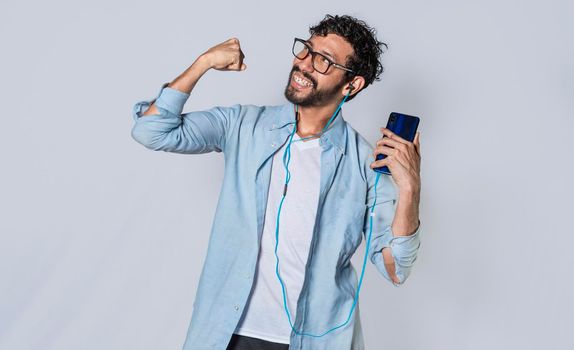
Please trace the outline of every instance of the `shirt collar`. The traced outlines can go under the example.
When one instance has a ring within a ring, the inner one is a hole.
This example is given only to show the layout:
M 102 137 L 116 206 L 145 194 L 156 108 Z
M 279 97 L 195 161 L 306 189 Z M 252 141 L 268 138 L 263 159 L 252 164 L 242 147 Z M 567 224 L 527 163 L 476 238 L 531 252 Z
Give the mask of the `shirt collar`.
M 341 108 L 329 127 L 323 134 L 321 137 L 321 141 L 329 143 L 334 146 L 336 150 L 343 154 L 345 153 L 346 149 L 347 136 L 346 134 L 347 130 L 346 126 L 347 122 L 343 119 L 343 109 Z M 295 120 L 295 104 L 288 102 L 280 106 L 278 112 L 269 127 L 270 131 L 281 129 L 287 125 L 294 124 Z

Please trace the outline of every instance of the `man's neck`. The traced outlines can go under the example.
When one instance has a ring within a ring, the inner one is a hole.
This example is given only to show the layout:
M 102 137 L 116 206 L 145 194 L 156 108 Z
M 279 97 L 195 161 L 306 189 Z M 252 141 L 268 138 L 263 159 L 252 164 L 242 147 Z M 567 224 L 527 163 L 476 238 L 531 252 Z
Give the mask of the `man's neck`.
M 307 137 L 311 135 L 318 134 L 321 132 L 338 107 L 338 104 L 330 104 L 324 106 L 298 107 L 299 115 L 299 119 L 297 123 L 297 134 L 301 137 Z M 333 120 L 331 124 L 335 121 Z

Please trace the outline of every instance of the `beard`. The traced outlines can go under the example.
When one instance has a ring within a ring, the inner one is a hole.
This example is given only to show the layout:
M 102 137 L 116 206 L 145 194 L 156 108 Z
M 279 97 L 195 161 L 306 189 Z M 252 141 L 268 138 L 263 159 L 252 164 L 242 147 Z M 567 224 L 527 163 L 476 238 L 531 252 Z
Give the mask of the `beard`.
M 345 80 L 328 89 L 322 89 L 318 86 L 316 80 L 306 73 L 301 71 L 298 67 L 294 66 L 292 67 L 284 94 L 288 101 L 303 107 L 322 106 L 327 104 L 334 100 L 338 99 L 341 87 L 346 84 Z M 307 92 L 302 92 L 296 89 L 291 86 L 292 77 L 294 72 L 298 72 L 314 84 Z

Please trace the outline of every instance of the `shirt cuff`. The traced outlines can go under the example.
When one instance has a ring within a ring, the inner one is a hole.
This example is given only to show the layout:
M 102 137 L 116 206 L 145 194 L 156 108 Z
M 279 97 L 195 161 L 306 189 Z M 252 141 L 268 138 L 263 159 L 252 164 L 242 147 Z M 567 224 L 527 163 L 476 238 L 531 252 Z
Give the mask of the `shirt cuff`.
M 420 221 L 419 225 L 414 233 L 406 236 L 398 236 L 394 237 L 392 234 L 392 227 L 391 230 L 391 238 L 388 243 L 390 247 L 394 249 L 397 248 L 402 249 L 401 254 L 396 254 L 402 256 L 409 256 L 415 253 L 420 243 Z
M 144 109 L 146 109 L 155 102 L 155 106 L 177 116 L 180 116 L 183 110 L 184 105 L 190 95 L 189 93 L 185 93 L 173 88 L 167 86 L 169 82 L 163 84 L 156 98 L 150 101 L 140 101 L 135 104 L 133 110 L 133 118 L 136 120 L 141 117 Z
M 395 287 L 399 287 L 409 276 L 414 263 L 417 257 L 418 250 L 420 246 L 420 221 L 419 226 L 414 233 L 410 235 L 393 237 L 391 225 L 388 227 L 383 239 L 376 243 L 375 252 L 372 258 L 372 261 L 382 273 L 385 278 L 392 282 Z M 395 263 L 395 275 L 399 278 L 400 283 L 396 283 L 391 279 L 385 266 L 382 251 L 384 247 L 391 247 L 391 254 Z

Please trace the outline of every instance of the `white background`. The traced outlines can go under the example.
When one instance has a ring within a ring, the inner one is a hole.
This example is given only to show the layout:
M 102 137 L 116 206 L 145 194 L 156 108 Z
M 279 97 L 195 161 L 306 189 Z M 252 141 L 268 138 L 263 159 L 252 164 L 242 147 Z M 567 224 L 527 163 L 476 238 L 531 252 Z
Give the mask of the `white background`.
M 0 102 L 0 349 L 180 349 L 184 341 L 222 179 L 223 154 L 183 155 L 149 151 L 131 138 L 133 103 L 155 97 L 163 83 L 175 78 L 208 48 L 236 35 L 240 40 L 248 69 L 243 72 L 208 72 L 194 89 L 184 112 L 235 103 L 269 105 L 285 103 L 283 92 L 291 66 L 292 37 L 308 37 L 308 27 L 320 21 L 326 13 L 355 15 L 377 29 L 378 38 L 390 45 L 383 56 L 383 77 L 344 106 L 345 119 L 374 144 L 391 110 L 420 116 L 422 163 L 422 246 L 413 272 L 405 285 L 395 288 L 369 263 L 361 296 L 361 315 L 368 349 L 572 349 L 573 301 L 572 213 L 574 72 L 573 25 L 574 4 L 570 1 L 379 1 L 375 2 L 325 1 L 208 1 L 81 2 L 76 1 L 20 2 L 3 0 L 0 4 Z M 364 244 L 352 260 L 359 273 Z

